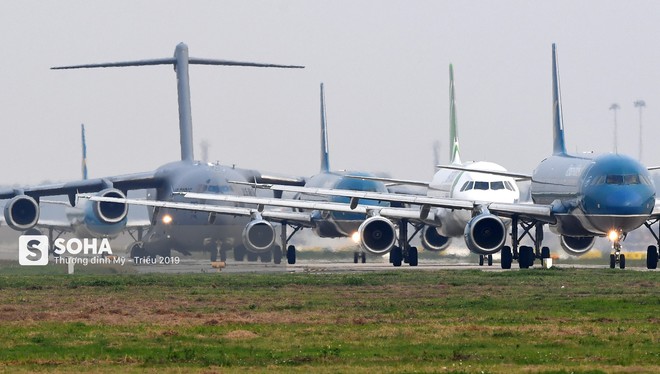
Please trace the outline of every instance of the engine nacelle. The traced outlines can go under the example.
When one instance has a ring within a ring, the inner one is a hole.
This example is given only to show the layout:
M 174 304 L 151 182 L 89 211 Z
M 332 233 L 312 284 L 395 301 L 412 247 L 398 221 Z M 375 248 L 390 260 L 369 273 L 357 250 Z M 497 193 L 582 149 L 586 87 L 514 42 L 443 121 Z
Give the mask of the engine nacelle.
M 421 242 L 424 249 L 431 251 L 437 252 L 444 251 L 449 245 L 451 241 L 451 238 L 440 235 L 435 227 L 430 226 L 426 226 L 422 229 L 421 238 Z
M 267 252 L 275 242 L 276 235 L 275 230 L 269 222 L 262 219 L 256 219 L 249 222 L 244 229 L 242 235 L 243 243 L 247 249 L 253 252 L 260 253 Z
M 25 231 L 35 226 L 39 220 L 40 210 L 39 205 L 35 199 L 26 195 L 18 195 L 8 201 L 5 206 L 4 213 L 5 220 L 8 226 L 17 231 Z
M 564 250 L 571 255 L 580 256 L 588 252 L 593 246 L 595 242 L 595 237 L 575 237 L 560 235 L 560 241 L 561 245 Z
M 128 206 L 126 203 L 108 202 L 96 201 L 98 202 L 93 202 L 93 214 L 101 223 L 108 224 L 115 224 L 120 222 L 125 219 L 128 213 Z M 125 194 L 121 191 L 113 188 L 109 188 L 101 191 L 96 195 L 103 197 L 119 198 L 124 199 L 126 198 Z
M 379 216 L 375 216 L 367 219 L 359 226 L 358 231 L 362 248 L 373 254 L 382 255 L 389 253 L 395 244 L 396 238 L 396 229 L 391 221 Z
M 487 255 L 496 253 L 500 251 L 505 242 L 507 230 L 501 219 L 494 215 L 485 213 L 476 216 L 471 219 L 466 226 L 464 233 L 465 241 L 469 250 L 474 253 L 482 255 Z

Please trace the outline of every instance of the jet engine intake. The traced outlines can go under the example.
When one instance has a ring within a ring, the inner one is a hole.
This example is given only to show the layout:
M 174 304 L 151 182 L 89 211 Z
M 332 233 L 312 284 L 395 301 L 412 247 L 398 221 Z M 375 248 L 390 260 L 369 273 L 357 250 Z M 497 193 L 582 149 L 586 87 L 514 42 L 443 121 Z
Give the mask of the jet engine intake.
M 248 250 L 257 253 L 261 253 L 269 251 L 274 244 L 276 235 L 275 230 L 269 222 L 262 219 L 256 219 L 249 222 L 244 229 L 242 233 L 243 243 Z
M 560 240 L 561 245 L 564 250 L 571 255 L 580 256 L 588 252 L 593 246 L 595 242 L 595 237 L 590 237 L 586 236 L 582 237 L 574 237 L 561 235 Z
M 362 248 L 373 254 L 382 255 L 389 253 L 395 244 L 396 238 L 396 230 L 393 223 L 389 220 L 379 216 L 374 216 L 367 219 L 359 226 L 358 231 Z
M 500 218 L 494 215 L 488 213 L 484 213 L 476 216 L 471 219 L 466 226 L 464 233 L 465 241 L 469 250 L 474 253 L 482 255 L 487 255 L 496 253 L 500 251 L 505 242 L 506 236 L 506 227 Z
M 35 226 L 39 220 L 40 210 L 39 205 L 35 199 L 26 195 L 18 195 L 9 200 L 5 205 L 4 214 L 5 220 L 8 226 L 17 231 L 25 231 Z
M 106 202 L 99 201 L 97 202 L 93 202 L 93 212 L 95 217 L 101 222 L 105 224 L 113 224 L 118 223 L 125 219 L 128 213 L 128 206 L 126 203 Z M 113 188 L 109 188 L 99 192 L 97 195 L 101 197 L 119 198 L 124 199 L 126 198 L 125 194 L 121 191 Z
M 440 235 L 436 227 L 430 226 L 425 226 L 422 230 L 421 237 L 421 241 L 423 248 L 430 251 L 437 252 L 444 251 L 449 245 L 451 241 L 451 238 Z

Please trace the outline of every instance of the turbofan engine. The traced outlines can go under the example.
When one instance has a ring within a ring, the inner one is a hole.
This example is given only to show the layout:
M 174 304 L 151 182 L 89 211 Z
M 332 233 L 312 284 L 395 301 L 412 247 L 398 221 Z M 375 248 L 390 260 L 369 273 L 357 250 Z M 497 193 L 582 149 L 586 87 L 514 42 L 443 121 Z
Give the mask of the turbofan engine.
M 445 250 L 449 245 L 451 241 L 451 238 L 440 235 L 435 227 L 429 226 L 425 226 L 422 231 L 421 236 L 421 241 L 422 245 L 425 249 L 430 251 L 439 252 Z
M 501 249 L 505 242 L 506 236 L 506 228 L 503 222 L 498 217 L 491 214 L 481 214 L 472 218 L 465 227 L 464 235 L 467 246 L 471 252 L 482 255 L 487 255 L 497 253 Z
M 269 222 L 262 219 L 256 219 L 249 222 L 244 229 L 242 235 L 243 243 L 250 251 L 258 253 L 268 252 L 275 241 L 275 237 L 276 235 L 275 230 Z
M 568 253 L 576 256 L 580 256 L 588 252 L 593 246 L 595 242 L 595 237 L 575 237 L 561 235 L 560 242 L 563 249 Z
M 35 226 L 39 220 L 40 210 L 39 205 L 35 199 L 26 195 L 18 195 L 9 200 L 5 205 L 4 214 L 5 220 L 8 226 L 17 231 L 25 231 Z
M 115 224 L 120 222 L 125 219 L 128 213 L 128 206 L 126 203 L 112 202 L 94 201 L 92 207 L 93 214 L 102 224 Z M 126 197 L 122 191 L 112 188 L 108 188 L 99 192 L 96 196 L 125 199 Z
M 358 229 L 361 245 L 368 252 L 378 255 L 389 253 L 394 246 L 396 238 L 396 230 L 393 224 L 390 220 L 378 216 L 374 216 L 367 219 L 360 225 Z

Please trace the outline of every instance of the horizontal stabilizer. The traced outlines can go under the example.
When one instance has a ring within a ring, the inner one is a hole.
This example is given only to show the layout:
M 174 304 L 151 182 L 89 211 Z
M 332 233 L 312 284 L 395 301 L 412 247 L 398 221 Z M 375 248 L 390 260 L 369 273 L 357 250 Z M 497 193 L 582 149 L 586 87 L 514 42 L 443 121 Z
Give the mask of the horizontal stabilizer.
M 57 70 L 91 68 L 125 67 L 136 66 L 169 65 L 175 65 L 177 61 L 173 56 L 172 58 L 153 59 L 119 62 L 103 63 L 76 65 L 53 67 L 50 69 Z M 188 64 L 209 65 L 232 66 L 261 67 L 284 68 L 304 68 L 304 66 L 294 65 L 286 65 L 238 61 L 205 59 L 195 58 L 190 57 L 188 60 Z
M 400 179 L 379 177 L 362 176 L 346 175 L 347 178 L 366 180 L 377 181 L 393 185 L 410 185 L 414 186 L 427 187 L 429 186 L 429 182 L 421 181 Z

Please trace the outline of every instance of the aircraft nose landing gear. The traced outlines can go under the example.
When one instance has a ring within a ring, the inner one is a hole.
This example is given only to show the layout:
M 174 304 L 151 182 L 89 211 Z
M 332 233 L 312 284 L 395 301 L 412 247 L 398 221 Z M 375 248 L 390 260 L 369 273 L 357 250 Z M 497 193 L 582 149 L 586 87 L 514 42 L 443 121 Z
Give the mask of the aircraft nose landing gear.
M 617 264 L 618 264 L 621 269 L 625 269 L 626 263 L 625 255 L 621 253 L 621 247 L 622 249 L 621 241 L 625 239 L 625 235 L 619 231 L 613 230 L 608 234 L 608 238 L 612 241 L 612 249 L 613 253 L 610 256 L 610 268 L 615 269 Z

